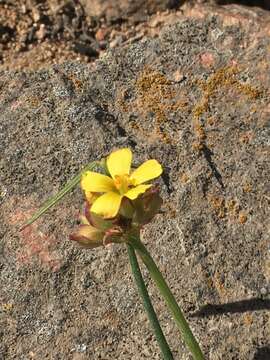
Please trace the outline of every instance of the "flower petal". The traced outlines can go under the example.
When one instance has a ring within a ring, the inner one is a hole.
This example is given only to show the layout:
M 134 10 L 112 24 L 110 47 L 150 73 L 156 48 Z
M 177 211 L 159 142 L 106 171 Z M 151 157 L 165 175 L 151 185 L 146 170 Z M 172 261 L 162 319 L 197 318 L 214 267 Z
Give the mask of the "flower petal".
M 151 187 L 152 185 L 148 184 L 150 185 L 140 185 L 131 189 L 126 193 L 125 192 L 124 196 L 130 198 L 128 199 L 133 200 L 137 198 L 140 194 L 144 193 L 147 189 Z
M 106 192 L 115 190 L 115 188 L 113 180 L 109 177 L 105 175 L 94 172 L 88 171 L 82 175 L 81 185 L 82 189 L 86 192 Z
M 135 184 L 138 185 L 160 176 L 162 172 L 163 171 L 161 166 L 156 160 L 152 159 L 145 162 L 136 169 L 131 175 L 131 180 L 134 180 Z
M 85 196 L 88 203 L 90 206 L 100 195 L 99 193 L 89 192 L 91 191 L 85 191 Z
M 116 216 L 119 210 L 122 198 L 122 197 L 119 193 L 113 192 L 109 192 L 105 194 L 100 196 L 94 203 L 91 208 L 91 212 L 95 213 L 105 218 L 112 218 Z
M 108 156 L 106 164 L 111 176 L 114 178 L 117 174 L 119 176 L 122 175 L 128 175 L 130 171 L 131 164 L 132 158 L 132 154 L 131 150 L 127 148 L 124 148 L 113 152 Z
M 102 217 L 92 212 L 91 207 L 91 205 L 87 204 L 86 205 L 84 209 L 84 216 L 88 221 L 88 223 L 97 229 L 102 231 L 106 231 L 114 226 L 114 222 L 111 220 L 106 220 Z
M 103 244 L 104 233 L 101 231 L 89 225 L 80 225 L 77 231 L 70 235 L 70 239 L 74 241 L 76 241 L 81 245 L 86 248 L 90 248 L 91 249 L 100 246 L 104 245 Z

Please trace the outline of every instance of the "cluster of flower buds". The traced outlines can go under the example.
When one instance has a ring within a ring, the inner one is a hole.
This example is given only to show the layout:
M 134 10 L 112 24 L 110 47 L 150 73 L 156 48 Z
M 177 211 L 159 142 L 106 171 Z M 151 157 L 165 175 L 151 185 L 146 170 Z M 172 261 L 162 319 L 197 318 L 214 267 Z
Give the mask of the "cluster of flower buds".
M 153 186 L 144 193 L 134 200 L 123 198 L 119 212 L 117 216 L 111 219 L 105 219 L 101 216 L 90 211 L 92 205 L 88 200 L 85 204 L 82 215 L 80 215 L 80 224 L 75 232 L 70 235 L 70 239 L 75 241 L 82 246 L 89 249 L 113 243 L 120 243 L 125 242 L 129 233 L 135 231 L 140 231 L 141 227 L 150 222 L 159 211 L 162 204 L 162 200 L 159 194 L 158 188 Z M 96 199 L 96 195 L 93 195 L 93 199 Z

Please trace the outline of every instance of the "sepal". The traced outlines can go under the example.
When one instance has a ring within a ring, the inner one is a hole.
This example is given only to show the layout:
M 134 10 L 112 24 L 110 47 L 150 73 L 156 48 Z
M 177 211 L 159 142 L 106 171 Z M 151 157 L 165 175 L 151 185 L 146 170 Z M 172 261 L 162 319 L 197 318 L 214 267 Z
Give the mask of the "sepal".
M 92 249 L 103 245 L 103 243 L 104 233 L 90 225 L 80 225 L 77 231 L 76 231 L 70 235 L 70 239 L 77 242 L 82 246 L 89 249 Z
M 133 224 L 138 225 L 144 225 L 150 222 L 154 217 L 160 210 L 162 204 L 162 200 L 159 194 L 159 191 L 157 187 L 149 189 L 146 193 L 141 196 L 133 201 L 133 203 L 135 210 L 132 221 Z

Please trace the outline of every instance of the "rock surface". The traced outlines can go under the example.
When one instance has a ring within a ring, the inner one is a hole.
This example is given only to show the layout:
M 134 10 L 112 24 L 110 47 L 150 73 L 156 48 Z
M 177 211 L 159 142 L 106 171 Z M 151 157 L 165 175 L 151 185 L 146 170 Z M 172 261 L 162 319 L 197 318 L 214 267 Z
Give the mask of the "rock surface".
M 141 21 L 141 18 L 149 14 L 153 14 L 158 11 L 162 11 L 178 7 L 183 2 L 178 0 L 139 0 L 135 1 L 131 0 L 113 0 L 109 1 L 99 0 L 81 0 L 81 4 L 85 9 L 86 14 L 89 16 L 99 17 L 103 17 L 110 21 L 116 21 L 120 19 L 130 19 L 132 16 L 134 20 Z
M 226 10 L 219 18 L 196 8 L 202 19 L 189 19 L 179 14 L 173 25 L 164 28 L 157 39 L 145 39 L 135 44 L 111 51 L 91 67 L 70 63 L 34 73 L 2 72 L 0 79 L 1 116 L 0 123 L 0 184 L 1 188 L 0 247 L 1 288 L 0 293 L 0 359 L 160 359 L 159 352 L 131 278 L 125 248 L 116 246 L 85 252 L 66 239 L 76 224 L 76 217 L 83 201 L 78 189 L 35 224 L 20 233 L 19 226 L 44 200 L 54 193 L 85 164 L 108 153 L 114 148 L 131 146 L 137 163 L 149 158 L 157 158 L 164 166 L 164 175 L 160 181 L 165 213 L 158 215 L 153 223 L 145 228 L 143 238 L 155 258 L 183 309 L 209 360 L 269 359 L 269 283 L 270 275 L 268 226 L 269 222 L 269 117 L 270 54 L 269 25 L 249 12 L 241 16 Z M 168 311 L 149 279 L 149 289 L 156 302 L 156 308 L 176 359 L 190 359 L 189 354 L 181 343 Z

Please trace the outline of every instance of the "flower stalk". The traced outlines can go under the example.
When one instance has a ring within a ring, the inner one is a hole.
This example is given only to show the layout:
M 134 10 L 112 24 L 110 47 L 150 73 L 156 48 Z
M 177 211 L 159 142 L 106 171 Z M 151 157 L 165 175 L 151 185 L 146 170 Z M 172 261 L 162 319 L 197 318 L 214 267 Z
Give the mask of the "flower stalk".
M 35 221 L 57 203 L 80 182 L 86 199 L 83 213 L 80 217 L 80 226 L 70 235 L 70 239 L 87 249 L 92 249 L 112 243 L 126 243 L 132 271 L 146 311 L 160 347 L 164 360 L 173 360 L 173 356 L 160 326 L 157 316 L 153 307 L 138 264 L 136 253 L 140 256 L 169 308 L 186 344 L 193 355 L 194 360 L 205 360 L 202 352 L 184 316 L 166 282 L 148 251 L 140 239 L 140 232 L 143 227 L 150 222 L 159 211 L 162 203 L 158 187 L 151 185 L 149 181 L 159 177 L 163 170 L 161 165 L 155 159 L 147 160 L 135 170 L 131 168 L 132 154 L 131 149 L 125 148 L 114 151 L 105 159 L 88 164 L 80 173 L 73 178 L 54 196 L 44 203 L 38 211 L 24 224 L 21 230 Z
M 151 325 L 154 332 L 159 346 L 164 359 L 165 360 L 173 360 L 173 356 L 170 349 L 162 330 L 158 319 L 150 299 L 145 283 L 142 276 L 135 252 L 133 246 L 127 243 L 127 246 L 130 264 L 134 278 L 146 312 Z
M 194 360 L 204 360 L 204 357 L 200 348 L 183 314 L 165 280 L 162 275 L 148 251 L 141 241 L 139 237 L 135 235 L 130 235 L 129 239 L 130 243 L 135 249 L 148 269 L 151 276 L 159 290 L 172 314 L 176 324 L 182 335 L 185 342 L 193 356 Z

